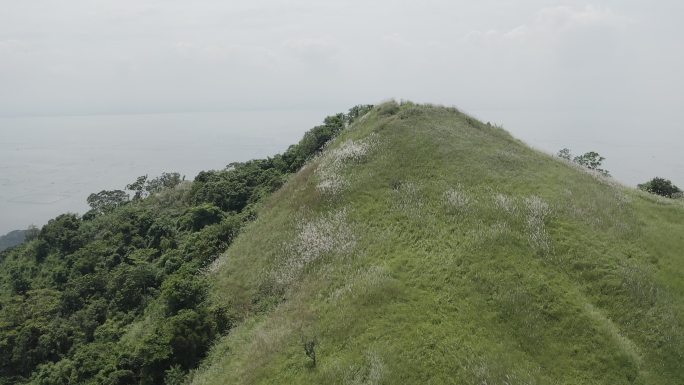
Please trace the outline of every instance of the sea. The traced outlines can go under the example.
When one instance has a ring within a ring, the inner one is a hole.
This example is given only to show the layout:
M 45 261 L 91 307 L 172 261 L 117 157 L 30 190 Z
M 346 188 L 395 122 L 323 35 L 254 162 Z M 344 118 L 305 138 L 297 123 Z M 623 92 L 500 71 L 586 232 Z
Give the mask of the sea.
M 90 193 L 113 189 L 123 189 L 140 175 L 157 176 L 164 172 L 178 172 L 190 181 L 202 170 L 221 169 L 232 162 L 264 157 L 284 151 L 288 146 L 297 142 L 307 130 L 321 122 L 327 112 L 311 110 L 269 110 L 265 111 L 247 111 L 151 114 L 0 118 L 0 235 L 16 229 L 24 229 L 31 225 L 42 226 L 50 219 L 64 212 L 83 213 L 89 209 L 86 199 Z
M 107 189 L 122 189 L 140 175 L 157 176 L 164 172 L 178 172 L 191 181 L 201 170 L 222 169 L 229 163 L 264 157 L 281 152 L 301 138 L 305 131 L 320 123 L 332 111 L 316 110 L 260 110 L 246 111 L 31 117 L 0 117 L 0 235 L 32 225 L 42 226 L 50 219 L 64 212 L 84 213 L 88 209 L 86 198 L 91 193 Z M 664 176 L 684 188 L 684 137 L 678 121 L 654 121 L 652 116 L 637 118 L 607 112 L 567 111 L 493 110 L 474 109 L 467 112 L 482 120 L 501 125 L 519 139 L 540 150 L 553 153 L 566 146 L 576 153 L 595 151 L 606 157 L 605 166 L 617 180 L 628 186 L 634 186 L 655 176 Z

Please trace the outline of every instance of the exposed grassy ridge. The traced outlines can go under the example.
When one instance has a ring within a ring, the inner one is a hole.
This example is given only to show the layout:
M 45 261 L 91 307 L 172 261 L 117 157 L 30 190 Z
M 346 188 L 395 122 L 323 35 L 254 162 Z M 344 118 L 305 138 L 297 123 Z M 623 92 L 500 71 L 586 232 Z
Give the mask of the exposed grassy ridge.
M 217 343 L 193 379 L 193 384 L 292 384 L 296 383 L 355 384 L 683 384 L 684 380 L 684 206 L 623 187 L 529 148 L 499 128 L 480 123 L 453 109 L 391 102 L 379 106 L 342 133 L 322 155 L 310 162 L 262 206 L 257 220 L 251 223 L 214 267 L 211 277 L 213 302 L 227 307 L 237 326 Z M 316 341 L 317 366 L 305 354 L 303 341 Z

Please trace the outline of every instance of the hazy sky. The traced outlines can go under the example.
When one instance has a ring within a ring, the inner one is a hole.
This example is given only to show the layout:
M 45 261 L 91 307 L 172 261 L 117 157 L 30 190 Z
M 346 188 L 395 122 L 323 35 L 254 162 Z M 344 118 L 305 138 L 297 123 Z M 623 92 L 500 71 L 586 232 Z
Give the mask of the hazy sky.
M 391 97 L 454 105 L 488 120 L 495 119 L 516 133 L 531 126 L 527 141 L 542 145 L 557 137 L 566 144 L 569 129 L 584 140 L 595 135 L 601 143 L 617 143 L 623 134 L 630 137 L 622 147 L 650 143 L 655 154 L 664 143 L 680 154 L 684 140 L 684 43 L 684 0 L 547 1 L 439 0 L 404 1 L 272 0 L 229 1 L 221 0 L 0 0 L 0 116 L 215 111 L 236 109 L 311 108 L 333 113 L 357 103 L 374 103 Z M 666 172 L 683 168 L 671 158 Z M 629 176 L 637 181 L 654 168 Z M 684 170 L 678 177 L 684 183 Z
M 334 107 L 395 97 L 479 108 L 610 108 L 627 113 L 634 109 L 650 108 L 676 109 L 682 107 L 684 79 L 684 2 L 677 0 L 643 1 L 457 1 L 451 0 L 387 1 L 255 0 L 246 1 L 206 0 L 179 1 L 119 0 L 0 0 L 0 115 L 187 111 L 310 106 Z

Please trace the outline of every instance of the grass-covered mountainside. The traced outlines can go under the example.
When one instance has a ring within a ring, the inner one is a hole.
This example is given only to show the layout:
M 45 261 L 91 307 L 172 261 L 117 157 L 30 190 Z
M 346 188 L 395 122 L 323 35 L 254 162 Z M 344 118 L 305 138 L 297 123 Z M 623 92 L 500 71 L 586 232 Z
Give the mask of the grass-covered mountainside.
M 452 108 L 389 102 L 370 109 L 365 105 L 328 118 L 283 154 L 200 174 L 191 182 L 139 181 L 127 187 L 135 192 L 130 201 L 125 192 L 102 192 L 91 196 L 94 210 L 84 216 L 66 215 L 56 218 L 19 247 L 0 253 L 0 383 L 45 384 L 476 384 L 684 384 L 684 204 L 618 185 L 610 179 L 531 149 L 498 127 L 480 123 Z
M 676 384 L 684 383 L 684 208 L 680 202 L 658 198 L 620 185 L 527 147 L 502 129 L 475 121 L 454 108 L 389 103 L 379 106 L 347 129 L 260 208 L 257 221 L 251 222 L 211 270 L 210 302 L 226 307 L 236 326 L 216 343 L 191 380 L 192 384 Z

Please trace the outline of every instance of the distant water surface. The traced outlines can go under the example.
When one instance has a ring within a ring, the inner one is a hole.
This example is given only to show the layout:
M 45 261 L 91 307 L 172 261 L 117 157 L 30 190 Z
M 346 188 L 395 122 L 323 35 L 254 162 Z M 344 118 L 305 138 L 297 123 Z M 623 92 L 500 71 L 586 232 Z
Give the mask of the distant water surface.
M 263 157 L 281 152 L 300 139 L 304 132 L 322 121 L 327 111 L 302 110 L 294 111 L 273 110 L 269 111 L 238 111 L 214 113 L 198 113 L 0 118 L 0 235 L 15 229 L 25 228 L 31 224 L 42 225 L 49 219 L 65 212 L 83 213 L 87 210 L 86 197 L 91 193 L 106 189 L 122 189 L 138 176 L 146 174 L 153 177 L 165 172 L 179 172 L 191 181 L 200 170 L 221 169 L 231 162 Z
M 86 197 L 91 193 L 106 189 L 121 189 L 140 175 L 156 176 L 163 172 L 177 171 L 191 180 L 200 170 L 221 169 L 230 162 L 268 156 L 280 152 L 299 140 L 305 131 L 321 122 L 331 111 L 313 110 L 237 111 L 236 112 L 90 116 L 0 118 L 0 235 L 12 230 L 25 228 L 31 224 L 42 225 L 49 219 L 65 212 L 83 213 L 87 210 Z M 553 154 L 565 146 L 578 153 L 594 150 L 606 157 L 605 166 L 617 180 L 632 186 L 656 176 L 664 176 L 684 189 L 684 131 L 680 126 L 680 120 L 664 113 L 630 114 L 619 111 L 550 111 L 465 109 L 471 114 L 484 121 L 501 124 L 516 137 L 539 149 Z

